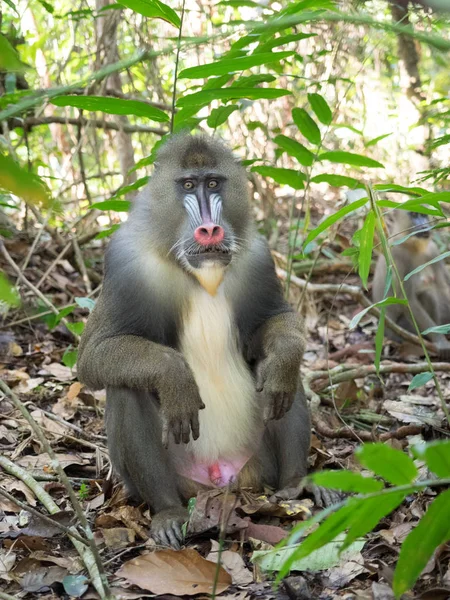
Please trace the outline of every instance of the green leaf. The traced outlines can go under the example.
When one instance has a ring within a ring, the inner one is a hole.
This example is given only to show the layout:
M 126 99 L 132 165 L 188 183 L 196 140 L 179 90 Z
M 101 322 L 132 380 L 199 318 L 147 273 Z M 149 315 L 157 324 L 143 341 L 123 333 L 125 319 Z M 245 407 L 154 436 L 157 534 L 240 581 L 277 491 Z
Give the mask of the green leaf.
M 414 481 L 418 474 L 417 469 L 412 459 L 405 453 L 386 444 L 380 443 L 365 443 L 355 451 L 355 455 L 363 466 L 371 470 L 376 474 L 392 484 L 397 486 L 410 484 Z
M 23 199 L 27 203 L 34 206 L 41 205 L 46 208 L 50 206 L 51 202 L 51 198 L 50 191 L 44 182 L 36 175 L 23 168 L 10 157 L 0 153 L 0 187 Z
M 0 302 L 4 303 L 10 306 L 20 306 L 20 297 L 15 287 L 9 282 L 4 273 L 0 271 Z
M 430 201 L 433 201 L 433 205 L 436 202 L 450 202 L 450 192 L 438 192 L 434 193 L 428 193 L 423 195 L 420 199 L 424 204 L 430 203 Z
M 107 202 L 110 202 L 117 198 L 125 195 L 132 191 L 139 189 L 147 184 L 150 178 L 149 176 L 145 176 L 130 184 L 119 188 L 112 198 Z
M 90 313 L 93 309 L 95 305 L 95 301 L 90 298 L 84 297 L 75 297 L 74 299 L 77 305 L 81 308 L 85 308 L 89 310 Z
M 120 224 L 113 224 L 111 228 L 102 231 L 97 234 L 94 239 L 96 240 L 103 239 L 110 236 L 116 231 L 120 228 Z
M 293 563 L 307 556 L 317 549 L 334 540 L 339 534 L 348 529 L 349 531 L 341 550 L 348 547 L 350 543 L 373 529 L 379 521 L 395 509 L 403 500 L 406 494 L 401 492 L 392 492 L 386 494 L 365 498 L 350 498 L 345 505 L 333 514 L 312 533 L 308 536 L 294 553 L 286 561 L 279 574 L 279 578 L 284 577 L 289 571 Z
M 329 151 L 323 153 L 319 155 L 319 160 L 329 160 L 330 162 L 355 166 L 374 168 L 385 168 L 382 164 L 377 161 L 362 155 L 352 153 L 344 151 Z
M 436 548 L 450 540 L 450 489 L 440 493 L 430 506 L 416 528 L 412 530 L 403 542 L 394 575 L 393 584 L 394 593 L 399 597 L 413 586 L 428 562 Z
M 372 258 L 372 253 L 376 219 L 375 214 L 372 210 L 366 216 L 361 232 L 360 240 L 359 265 L 359 275 L 362 281 L 363 286 L 367 289 L 368 279 L 369 276 Z
M 309 102 L 313 111 L 316 115 L 320 122 L 326 125 L 330 125 L 332 121 L 332 112 L 329 106 L 323 96 L 317 93 L 309 93 L 308 98 Z
M 243 87 L 247 88 L 250 87 L 254 87 L 262 83 L 270 83 L 277 80 L 273 75 L 267 74 L 252 74 L 254 75 L 240 77 L 231 83 L 231 87 Z M 204 86 L 203 89 L 207 89 Z
M 414 452 L 420 459 L 425 461 L 429 469 L 439 477 L 442 478 L 450 478 L 450 440 L 441 440 L 424 444 L 420 444 L 414 447 Z
M 326 218 L 326 219 L 315 228 L 311 231 L 309 233 L 303 245 L 306 246 L 323 232 L 334 224 L 341 219 L 350 213 L 355 211 L 363 206 L 368 202 L 368 197 L 363 199 L 359 200 L 345 206 L 335 213 Z
M 300 143 L 286 136 L 283 135 L 279 135 L 274 138 L 274 142 L 284 150 L 291 156 L 295 157 L 299 163 L 305 166 L 311 166 L 313 162 L 314 158 L 314 154 L 312 153 Z
M 252 172 L 256 172 L 265 177 L 271 178 L 278 183 L 282 185 L 288 185 L 294 189 L 303 189 L 306 178 L 304 174 L 297 171 L 281 168 L 265 166 L 256 166 L 251 169 Z
M 170 120 L 168 115 L 161 110 L 141 101 L 98 96 L 89 96 L 64 95 L 54 97 L 51 101 L 52 104 L 62 107 L 69 106 L 89 111 L 101 111 L 109 114 L 126 115 L 132 115 L 149 118 L 149 119 L 160 122 L 167 122 Z
M 104 211 L 110 211 L 108 210 L 119 212 L 128 212 L 131 206 L 131 202 L 124 200 L 107 200 L 109 201 L 104 201 L 92 204 L 90 208 L 93 209 L 98 209 Z
M 240 109 L 238 105 L 229 105 L 227 106 L 221 106 L 212 110 L 210 115 L 207 119 L 207 123 L 209 127 L 215 129 L 227 121 L 228 117 L 235 111 Z
M 2 0 L 16 13 L 19 17 L 19 14 L 15 5 L 12 1 L 13 0 Z
M 317 36 L 317 34 L 313 33 L 298 33 L 296 34 L 290 34 L 276 38 L 270 40 L 263 43 L 256 48 L 254 52 L 256 53 L 269 51 L 276 47 L 284 46 L 290 43 Z
M 349 325 L 349 329 L 352 329 L 357 326 L 361 319 L 374 307 L 382 308 L 394 304 L 398 304 L 407 305 L 408 303 L 406 299 L 402 299 L 394 297 L 388 297 L 378 302 L 371 305 L 371 306 L 367 307 L 355 315 L 352 319 Z
M 339 175 L 329 174 L 319 174 L 321 175 L 314 176 L 310 182 L 319 183 L 325 182 L 334 187 L 341 187 L 346 186 L 353 189 L 361 185 L 359 181 L 351 177 Z
M 376 200 L 377 205 L 381 208 L 386 208 L 402 210 L 413 211 L 421 214 L 425 214 L 437 217 L 445 216 L 440 207 L 439 203 L 436 203 L 436 208 L 433 208 L 422 206 L 420 198 L 415 198 L 402 203 L 395 202 L 390 200 Z
M 180 27 L 181 23 L 179 16 L 173 9 L 158 0 L 120 0 L 119 3 L 146 17 L 163 19 L 164 20 L 178 28 Z
M 384 488 L 383 483 L 372 477 L 366 477 L 358 473 L 347 470 L 338 470 L 334 471 L 322 471 L 312 474 L 309 478 L 316 484 L 323 487 L 339 490 L 344 492 L 365 493 L 377 492 Z
M 68 322 L 66 325 L 67 329 L 73 333 L 77 335 L 81 335 L 83 333 L 85 325 L 83 322 L 77 322 L 73 323 Z
M 39 2 L 49 14 L 54 14 L 54 7 L 50 4 L 44 0 L 38 0 Z
M 425 372 L 417 374 L 416 374 L 411 381 L 407 391 L 409 392 L 420 387 L 421 387 L 427 383 L 432 379 L 433 379 L 433 374 L 430 372 Z
M 387 192 L 395 192 L 400 193 L 417 196 L 421 196 L 428 193 L 424 188 L 416 187 L 407 187 L 399 185 L 393 184 L 377 184 L 373 186 L 374 190 L 378 191 Z
M 264 99 L 273 99 L 292 94 L 289 91 L 275 88 L 230 88 L 225 88 L 205 90 L 187 95 L 179 98 L 176 105 L 182 108 L 187 107 L 204 105 L 208 104 L 213 100 L 220 100 L 225 101 L 244 98 L 253 100 Z
M 322 546 L 321 548 L 314 551 L 307 557 L 293 562 L 290 567 L 290 571 L 299 571 L 318 572 L 332 568 L 346 562 L 354 561 L 366 543 L 366 540 L 359 540 L 353 544 L 343 552 L 341 551 L 346 534 L 341 534 L 332 541 Z M 264 571 L 280 571 L 285 563 L 292 555 L 296 551 L 296 547 L 289 546 L 289 547 L 270 550 L 254 551 L 251 557 L 251 561 L 256 564 Z M 297 544 L 297 549 L 301 546 Z
M 367 142 L 366 141 L 365 148 L 376 145 L 378 142 L 392 135 L 392 133 L 387 133 L 389 134 L 384 134 L 377 137 Z
M 236 58 L 227 58 L 195 67 L 184 69 L 179 73 L 178 78 L 199 79 L 226 74 L 240 72 L 251 68 L 276 62 L 293 55 L 293 50 L 288 52 L 264 53 L 254 54 Z
M 0 70 L 11 72 L 23 72 L 30 68 L 21 61 L 17 52 L 13 47 L 8 40 L 4 35 L 0 34 Z
M 446 258 L 450 256 L 450 251 L 447 251 L 434 258 L 427 262 L 419 266 L 410 272 L 404 277 L 404 281 L 407 281 L 410 277 L 426 268 L 426 267 L 441 261 Z
M 78 351 L 77 349 L 72 350 L 70 345 L 64 353 L 62 357 L 62 363 L 66 366 L 72 369 L 75 365 L 77 361 Z
M 58 311 L 58 314 L 54 314 L 48 315 L 43 318 L 47 325 L 50 330 L 54 329 L 60 322 L 62 319 L 72 313 L 75 308 L 75 305 L 70 305 Z
M 304 137 L 309 141 L 314 144 L 318 145 L 321 141 L 321 134 L 319 128 L 315 122 L 306 111 L 302 108 L 294 108 L 292 111 L 292 116 L 295 124 Z
M 443 324 L 445 325 L 441 325 L 428 328 L 424 331 L 423 330 L 422 335 L 426 335 L 430 333 L 435 333 L 442 334 L 446 335 L 450 333 L 450 324 Z

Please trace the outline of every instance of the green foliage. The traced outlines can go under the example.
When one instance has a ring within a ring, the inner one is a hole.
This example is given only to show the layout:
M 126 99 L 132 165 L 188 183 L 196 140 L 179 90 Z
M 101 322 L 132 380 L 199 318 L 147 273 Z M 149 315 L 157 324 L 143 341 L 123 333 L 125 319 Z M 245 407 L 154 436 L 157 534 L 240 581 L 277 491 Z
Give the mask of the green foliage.
M 95 203 L 91 206 L 92 209 L 96 209 L 104 211 L 128 212 L 131 206 L 131 202 L 124 200 L 110 200 L 106 201 Z
M 209 89 L 187 95 L 180 98 L 177 102 L 177 106 L 182 108 L 187 107 L 199 106 L 204 106 L 215 100 L 220 100 L 225 101 L 245 98 L 253 100 L 264 99 L 273 99 L 292 94 L 291 92 L 282 89 L 270 88 L 247 88 L 227 87 L 229 88 Z
M 16 289 L 8 280 L 4 273 L 0 270 L 0 303 L 4 303 L 10 306 L 20 306 L 20 297 Z
M 72 346 L 69 346 L 65 351 L 62 357 L 62 363 L 66 366 L 72 369 L 76 365 L 78 353 L 78 349 L 72 349 Z
M 50 191 L 44 182 L 38 176 L 33 173 L 29 172 L 23 168 L 9 156 L 0 153 L 0 187 L 12 193 L 21 198 L 26 202 L 32 205 L 40 205 L 46 208 L 50 206 L 51 200 Z
M 0 34 L 0 70 L 11 72 L 24 72 L 28 68 L 20 59 L 18 54 L 4 35 Z
M 284 150 L 291 156 L 295 158 L 298 162 L 304 166 L 312 166 L 314 158 L 314 154 L 310 152 L 307 148 L 298 142 L 289 138 L 284 135 L 279 135 L 275 137 L 274 141 L 278 146 Z
M 109 114 L 141 116 L 159 122 L 169 122 L 169 116 L 161 110 L 141 101 L 114 98 L 99 96 L 88 96 L 64 95 L 53 98 L 51 102 L 56 106 L 64 107 L 69 106 L 89 111 L 101 111 Z
M 179 79 L 187 78 L 190 79 L 199 79 L 244 71 L 255 66 L 259 66 L 277 62 L 285 58 L 292 56 L 293 52 L 277 52 L 275 53 L 270 52 L 266 53 L 261 53 L 235 58 L 227 58 L 203 65 L 197 67 L 193 67 L 182 70 L 179 74 Z
M 408 392 L 412 391 L 417 388 L 421 387 L 433 379 L 433 374 L 430 372 L 422 372 L 424 373 L 417 374 L 414 376 L 411 382 L 408 387 Z
M 171 8 L 158 0 L 120 0 L 120 4 L 135 11 L 147 17 L 162 19 L 178 28 L 181 23 L 180 18 L 176 12 Z
M 304 189 L 304 182 L 306 179 L 305 175 L 297 171 L 281 168 L 265 166 L 256 166 L 252 167 L 251 171 L 258 173 L 263 176 L 271 178 L 278 183 L 282 185 L 288 185 L 294 189 Z
M 347 471 L 332 471 L 313 474 L 308 478 L 318 485 L 350 492 L 357 492 L 357 496 L 349 497 L 335 507 L 324 511 L 309 521 L 294 528 L 289 537 L 265 557 L 266 562 L 273 556 L 276 562 L 271 564 L 279 571 L 278 582 L 293 568 L 297 568 L 297 562 L 338 539 L 343 540 L 339 547 L 341 553 L 357 540 L 368 533 L 385 517 L 399 506 L 407 496 L 426 487 L 441 486 L 442 480 L 417 481 L 418 471 L 412 459 L 404 453 L 384 444 L 363 444 L 355 453 L 362 465 L 373 472 L 376 477 L 367 477 Z M 402 546 L 394 577 L 394 591 L 397 597 L 409 590 L 414 584 L 436 548 L 450 539 L 450 490 L 445 490 L 435 499 L 420 522 L 408 535 Z M 425 461 L 430 470 L 448 479 L 450 475 L 450 441 L 441 441 L 414 447 L 414 454 Z M 322 523 L 299 544 L 298 539 L 316 522 Z M 289 555 L 281 554 L 286 545 L 289 549 Z M 388 482 L 386 486 L 377 476 Z
M 346 164 L 354 166 L 374 168 L 385 168 L 382 164 L 377 161 L 361 155 L 339 150 L 340 151 L 330 151 L 324 152 L 319 155 L 319 160 L 327 160 L 331 162 L 336 163 Z
M 330 125 L 333 117 L 332 112 L 326 101 L 323 96 L 317 93 L 309 93 L 308 98 L 309 102 L 313 111 L 316 115 L 320 122 L 326 125 Z
M 321 140 L 321 135 L 320 130 L 316 123 L 304 109 L 300 108 L 294 108 L 292 111 L 292 115 L 294 122 L 300 131 L 304 136 L 307 140 L 316 145 L 320 144 Z

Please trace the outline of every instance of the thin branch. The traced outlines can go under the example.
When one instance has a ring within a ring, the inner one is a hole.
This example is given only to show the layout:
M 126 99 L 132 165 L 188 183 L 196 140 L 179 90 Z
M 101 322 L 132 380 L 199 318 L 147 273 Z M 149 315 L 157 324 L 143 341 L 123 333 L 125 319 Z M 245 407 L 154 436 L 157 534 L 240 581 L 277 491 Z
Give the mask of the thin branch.
M 147 126 L 127 124 L 120 128 L 117 123 L 110 121 L 106 121 L 95 119 L 58 117 L 56 115 L 47 117 L 28 117 L 25 119 L 11 118 L 8 123 L 10 129 L 20 128 L 24 128 L 29 130 L 33 127 L 52 124 L 83 126 L 91 126 L 102 129 L 119 131 L 122 130 L 127 133 L 150 133 L 161 136 L 166 134 L 167 130 Z
M 173 133 L 174 127 L 176 96 L 178 73 L 179 58 L 181 50 L 181 40 L 183 24 L 184 17 L 185 11 L 185 0 L 182 0 L 181 14 L 180 19 L 180 23 L 177 42 L 177 49 L 175 61 L 174 76 L 174 80 L 172 96 L 171 118 L 170 127 L 170 133 Z

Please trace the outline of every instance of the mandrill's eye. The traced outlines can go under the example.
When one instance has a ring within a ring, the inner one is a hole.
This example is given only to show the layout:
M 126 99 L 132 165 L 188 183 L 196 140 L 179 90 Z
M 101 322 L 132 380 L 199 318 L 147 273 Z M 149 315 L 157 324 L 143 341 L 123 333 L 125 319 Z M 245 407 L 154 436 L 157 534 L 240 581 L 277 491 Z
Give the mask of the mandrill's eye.
M 192 190 L 194 188 L 194 184 L 192 180 L 188 180 L 183 183 L 183 188 L 186 190 Z
M 218 181 L 214 179 L 212 179 L 208 181 L 208 187 L 209 189 L 213 189 L 218 187 Z

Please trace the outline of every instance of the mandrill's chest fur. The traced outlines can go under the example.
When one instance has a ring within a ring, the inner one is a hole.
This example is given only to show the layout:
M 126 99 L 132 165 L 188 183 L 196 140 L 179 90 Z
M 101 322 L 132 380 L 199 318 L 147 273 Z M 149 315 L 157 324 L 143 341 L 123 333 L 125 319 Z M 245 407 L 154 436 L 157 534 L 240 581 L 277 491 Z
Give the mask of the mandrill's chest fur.
M 205 407 L 199 414 L 200 426 L 200 437 L 195 441 L 191 441 L 186 450 L 200 463 L 212 464 L 219 459 L 245 461 L 253 449 L 257 413 L 256 408 L 255 387 L 253 377 L 239 347 L 238 334 L 231 309 L 221 284 L 215 295 L 211 295 L 203 287 L 197 286 L 191 295 L 183 321 L 184 325 L 180 337 L 180 349 L 192 371 Z

